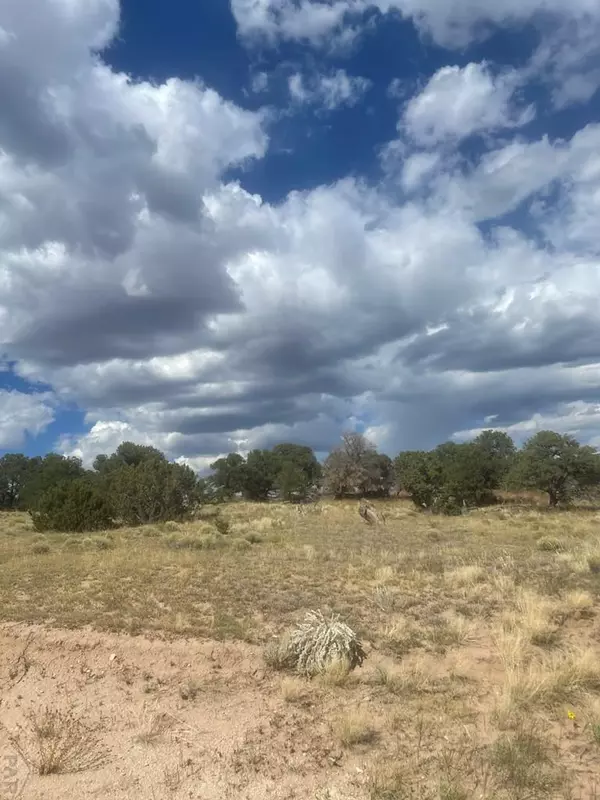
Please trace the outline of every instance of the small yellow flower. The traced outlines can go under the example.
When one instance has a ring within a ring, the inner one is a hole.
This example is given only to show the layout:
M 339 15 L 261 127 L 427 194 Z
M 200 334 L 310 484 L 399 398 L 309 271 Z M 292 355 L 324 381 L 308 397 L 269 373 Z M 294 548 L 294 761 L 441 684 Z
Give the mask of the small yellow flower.
M 567 713 L 568 719 L 573 720 L 577 719 L 576 718 L 576 715 L 574 711 L 570 710 Z

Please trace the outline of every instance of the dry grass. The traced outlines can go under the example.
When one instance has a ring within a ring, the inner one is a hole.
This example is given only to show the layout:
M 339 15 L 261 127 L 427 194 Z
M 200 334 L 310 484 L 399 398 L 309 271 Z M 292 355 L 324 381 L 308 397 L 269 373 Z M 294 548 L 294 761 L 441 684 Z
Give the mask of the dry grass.
M 145 710 L 139 722 L 139 731 L 135 737 L 135 741 L 148 745 L 153 745 L 160 741 L 168 731 L 172 729 L 176 722 L 175 718 L 170 714 L 163 712 L 153 712 Z
M 378 731 L 373 718 L 369 712 L 361 709 L 355 709 L 340 716 L 333 724 L 333 733 L 337 740 L 345 747 L 350 747 L 362 744 L 372 744 L 378 739 Z
M 555 602 L 528 589 L 522 589 L 517 594 L 514 600 L 514 608 L 505 613 L 503 620 L 505 627 L 510 631 L 518 631 L 525 636 L 528 641 L 535 645 L 546 646 L 556 642 L 559 628 L 556 621 L 557 615 L 557 606 Z
M 104 764 L 107 758 L 105 750 L 97 733 L 71 710 L 47 707 L 38 711 L 30 712 L 26 715 L 27 724 L 16 731 L 9 733 L 9 739 L 14 747 L 39 775 L 50 775 L 66 773 L 74 773 L 96 768 Z
M 285 677 L 281 683 L 281 693 L 283 698 L 286 703 L 297 704 L 303 704 L 309 701 L 310 697 L 310 688 L 306 680 L 294 677 Z
M 25 515 L 0 515 L 0 619 L 136 633 L 249 641 L 270 667 L 259 685 L 282 714 L 282 730 L 306 737 L 305 749 L 320 753 L 318 764 L 334 764 L 320 776 L 323 796 L 377 800 L 544 800 L 593 800 L 593 763 L 600 748 L 600 636 L 595 608 L 600 596 L 600 515 L 591 511 L 550 512 L 520 505 L 495 507 L 454 518 L 433 518 L 402 501 L 381 503 L 388 524 L 369 530 L 356 515 L 356 503 L 324 503 L 299 510 L 289 505 L 233 503 L 190 524 L 119 530 L 91 537 L 51 534 L 36 539 Z M 355 632 L 369 654 L 364 666 L 351 672 L 343 659 L 332 659 L 312 681 L 273 672 L 294 669 L 285 632 L 294 630 L 311 609 L 322 609 L 326 618 L 336 614 Z M 175 723 L 169 715 L 148 712 L 136 725 L 137 741 L 149 744 L 160 741 Z M 173 686 L 175 700 L 196 698 L 199 687 L 191 681 Z M 178 765 L 165 778 L 165 790 L 174 792 L 188 773 Z M 354 776 L 349 792 L 337 787 L 340 775 Z M 344 771 L 329 752 L 333 745 L 344 754 Z M 25 744 L 30 755 L 36 736 L 30 724 Z M 186 712 L 200 706 L 206 686 L 199 701 L 185 705 Z M 569 775 L 568 787 L 557 778 Z

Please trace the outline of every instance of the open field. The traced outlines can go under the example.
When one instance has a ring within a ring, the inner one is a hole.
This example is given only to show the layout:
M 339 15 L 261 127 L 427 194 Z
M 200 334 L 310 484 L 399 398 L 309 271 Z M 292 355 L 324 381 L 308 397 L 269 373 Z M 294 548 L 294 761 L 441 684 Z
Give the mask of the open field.
M 0 752 L 21 752 L 31 771 L 23 797 L 39 798 L 297 798 L 301 800 L 512 800 L 600 798 L 600 514 L 593 512 L 550 513 L 499 506 L 452 518 L 424 516 L 402 501 L 379 504 L 388 518 L 385 526 L 368 527 L 359 519 L 356 502 L 324 503 L 300 510 L 287 505 L 230 504 L 215 521 L 209 508 L 197 522 L 118 531 L 100 535 L 35 534 L 26 515 L 3 515 L 0 520 Z M 339 613 L 361 636 L 369 656 L 362 667 L 349 675 L 327 674 L 311 681 L 269 668 L 262 656 L 266 643 L 316 608 Z M 65 764 L 45 770 L 52 756 Z

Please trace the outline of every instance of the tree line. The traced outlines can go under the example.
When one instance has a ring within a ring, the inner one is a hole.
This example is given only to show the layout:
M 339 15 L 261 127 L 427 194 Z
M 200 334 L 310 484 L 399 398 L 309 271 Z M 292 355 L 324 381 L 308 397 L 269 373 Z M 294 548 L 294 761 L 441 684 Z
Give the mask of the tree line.
M 429 451 L 403 451 L 393 460 L 360 433 L 347 433 L 321 465 L 310 447 L 289 443 L 278 444 L 271 449 L 254 449 L 244 457 L 234 452 L 213 462 L 208 478 L 199 478 L 190 467 L 169 461 L 158 449 L 124 441 L 112 455 L 98 455 L 91 470 L 84 469 L 81 460 L 52 453 L 42 457 L 29 458 L 21 454 L 7 454 L 0 458 L 0 510 L 28 510 L 37 530 L 76 531 L 105 529 L 115 525 L 136 525 L 186 518 L 202 503 L 227 501 L 237 497 L 263 502 L 275 497 L 295 503 L 317 498 L 321 493 L 342 497 L 388 497 L 392 492 L 404 491 L 419 509 L 448 514 L 494 502 L 498 489 L 536 489 L 547 493 L 550 507 L 566 506 L 579 494 L 600 486 L 600 456 L 593 447 L 581 445 L 574 437 L 549 431 L 537 432 L 519 450 L 506 433 L 489 429 L 467 443 L 446 442 Z

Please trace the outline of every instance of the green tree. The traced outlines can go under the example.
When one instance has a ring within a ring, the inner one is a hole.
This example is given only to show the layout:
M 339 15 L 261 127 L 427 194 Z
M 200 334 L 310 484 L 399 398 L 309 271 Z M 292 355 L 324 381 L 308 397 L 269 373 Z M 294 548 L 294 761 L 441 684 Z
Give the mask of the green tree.
M 292 443 L 282 443 L 274 446 L 272 451 L 282 465 L 286 463 L 292 463 L 306 475 L 306 478 L 310 485 L 316 484 L 319 480 L 321 476 L 321 467 L 311 447 Z
M 311 447 L 290 443 L 280 443 L 271 450 L 277 461 L 277 476 L 275 480 L 275 486 L 284 500 L 298 500 L 305 499 L 310 491 L 319 481 L 321 474 L 321 467 Z
M 438 460 L 441 479 L 440 495 L 437 501 L 444 510 L 457 510 L 465 506 L 480 506 L 494 501 L 493 490 L 496 486 L 496 473 L 492 467 L 489 457 L 483 448 L 473 442 L 458 444 L 451 441 L 438 446 L 434 453 Z
M 22 507 L 23 499 L 23 492 L 28 481 L 30 481 L 41 461 L 41 458 L 29 458 L 22 454 L 6 454 L 0 458 L 0 510 L 14 510 Z
M 59 483 L 46 489 L 37 500 L 36 508 L 30 512 L 35 529 L 39 531 L 52 530 L 66 532 L 83 532 L 107 529 L 112 526 L 113 511 L 110 504 L 93 483 L 87 478 L 79 478 L 71 481 Z
M 472 443 L 481 450 L 485 458 L 486 479 L 490 488 L 496 489 L 501 486 L 514 464 L 517 450 L 512 438 L 504 432 L 496 430 L 485 430 L 476 437 Z
M 560 434 L 550 431 L 540 431 L 527 441 L 518 456 L 508 479 L 509 485 L 519 488 L 533 488 L 547 493 L 550 507 L 567 504 L 579 493 L 586 488 L 600 483 L 600 456 L 595 449 L 589 446 L 582 446 L 573 436 Z
M 218 459 L 209 466 L 213 472 L 208 481 L 217 498 L 224 499 L 229 499 L 238 493 L 243 492 L 245 488 L 246 470 L 246 463 L 243 457 L 236 453 L 230 453 L 226 457 Z
M 159 450 L 151 446 L 140 445 L 132 442 L 127 441 L 120 444 L 114 454 L 108 456 L 104 454 L 98 455 L 93 463 L 93 467 L 95 471 L 102 475 L 106 475 L 119 469 L 124 466 L 136 466 L 144 461 L 156 459 L 161 460 L 166 462 L 167 460 L 163 453 Z
M 86 471 L 83 467 L 80 459 L 75 457 L 68 457 L 54 453 L 49 453 L 43 458 L 36 461 L 29 472 L 20 494 L 20 507 L 27 509 L 35 509 L 41 497 L 46 491 L 62 484 L 71 482 L 86 477 Z
M 194 510 L 199 499 L 198 483 L 195 473 L 187 466 L 169 462 L 163 458 L 149 458 L 132 465 L 123 466 L 115 474 L 115 480 L 111 483 L 112 491 L 111 500 L 117 516 L 122 523 L 133 526 L 170 520 L 179 520 L 184 518 Z
M 280 468 L 280 461 L 274 453 L 268 450 L 255 449 L 249 452 L 246 459 L 244 482 L 244 493 L 249 500 L 260 501 L 267 500 L 270 493 L 275 487 Z
M 279 492 L 281 499 L 288 501 L 305 499 L 309 494 L 312 484 L 309 480 L 306 472 L 296 465 L 291 461 L 286 461 L 279 467 L 274 486 Z
M 429 508 L 444 513 L 456 513 L 466 506 L 477 506 L 494 501 L 493 490 L 496 478 L 496 472 L 489 468 L 490 462 L 489 457 L 483 448 L 474 443 L 460 444 L 448 441 L 430 452 L 412 451 L 401 453 L 394 462 L 398 485 L 409 493 L 417 506 Z
M 362 461 L 363 472 L 363 476 L 359 485 L 361 494 L 365 496 L 374 497 L 387 497 L 394 482 L 395 477 L 393 463 L 390 457 L 385 454 L 381 454 L 374 451 L 365 454 Z
M 442 472 L 439 458 L 435 453 L 423 451 L 404 451 L 398 455 L 394 462 L 395 475 L 398 487 L 408 493 L 416 506 L 420 507 L 431 508 L 436 497 L 440 494 L 442 487 Z

